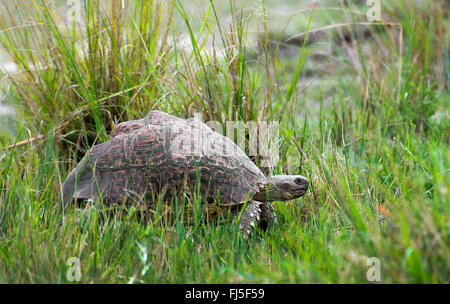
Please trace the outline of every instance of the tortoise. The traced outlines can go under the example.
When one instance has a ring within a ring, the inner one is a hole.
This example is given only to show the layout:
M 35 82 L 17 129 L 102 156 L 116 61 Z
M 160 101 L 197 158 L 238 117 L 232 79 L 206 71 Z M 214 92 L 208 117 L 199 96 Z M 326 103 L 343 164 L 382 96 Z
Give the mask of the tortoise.
M 168 208 L 183 199 L 188 200 L 196 193 L 200 195 L 207 220 L 217 220 L 219 216 L 231 211 L 233 215 L 240 215 L 240 228 L 245 238 L 252 234 L 257 224 L 265 230 L 270 222 L 278 224 L 276 215 L 270 202 L 294 199 L 304 195 L 308 188 L 308 180 L 300 175 L 281 175 L 267 177 L 231 139 L 215 132 L 204 123 L 195 118 L 185 119 L 179 118 L 160 111 L 152 111 L 142 119 L 129 121 L 118 124 L 112 131 L 110 141 L 93 146 L 69 175 L 63 184 L 60 202 L 66 209 L 74 199 L 95 200 L 101 197 L 105 205 L 117 205 L 128 206 L 135 203 L 154 210 L 162 196 L 162 205 Z

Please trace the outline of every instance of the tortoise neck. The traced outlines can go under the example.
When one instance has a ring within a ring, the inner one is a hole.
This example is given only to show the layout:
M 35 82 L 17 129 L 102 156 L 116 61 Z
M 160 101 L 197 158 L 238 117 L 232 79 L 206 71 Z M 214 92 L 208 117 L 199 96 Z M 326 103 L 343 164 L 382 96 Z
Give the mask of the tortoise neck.
M 268 178 L 269 182 L 260 186 L 259 188 L 259 192 L 256 193 L 253 198 L 254 200 L 262 202 L 270 202 L 274 200 L 275 200 L 276 192 L 278 192 L 277 188 L 276 188 L 271 180 L 271 178 Z

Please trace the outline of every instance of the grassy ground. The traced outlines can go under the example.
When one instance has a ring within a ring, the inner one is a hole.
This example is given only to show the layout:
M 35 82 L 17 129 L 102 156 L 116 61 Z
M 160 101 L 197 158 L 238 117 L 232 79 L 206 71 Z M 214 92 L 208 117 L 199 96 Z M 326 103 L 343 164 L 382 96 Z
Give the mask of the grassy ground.
M 70 283 L 71 265 L 68 258 L 79 257 L 82 283 L 237 283 L 367 283 L 373 270 L 370 257 L 378 258 L 382 283 L 448 283 L 450 275 L 449 206 L 449 73 L 450 69 L 447 1 L 382 1 L 380 24 L 367 24 L 365 1 L 322 1 L 310 15 L 312 7 L 298 7 L 297 1 L 244 3 L 223 1 L 212 6 L 206 0 L 200 3 L 161 1 L 126 1 L 124 10 L 120 1 L 108 1 L 109 5 L 87 0 L 82 7 L 79 23 L 67 21 L 65 2 L 54 5 L 49 1 L 3 1 L 0 16 L 0 49 L 19 69 L 2 76 L 2 101 L 13 105 L 17 113 L 14 128 L 0 128 L 0 282 Z M 195 223 L 189 227 L 178 223 L 167 225 L 157 220 L 145 225 L 137 221 L 133 213 L 118 220 L 102 220 L 101 211 L 90 211 L 84 225 L 77 220 L 78 214 L 74 207 L 63 213 L 57 204 L 61 183 L 90 146 L 107 140 L 111 128 L 119 122 L 144 116 L 150 109 L 159 109 L 185 118 L 201 111 L 204 120 L 279 121 L 279 163 L 269 174 L 304 174 L 312 184 L 305 197 L 286 203 L 274 203 L 281 225 L 246 242 L 240 236 L 236 224 L 218 225 Z M 307 31 L 309 24 L 310 38 L 306 44 L 300 34 Z

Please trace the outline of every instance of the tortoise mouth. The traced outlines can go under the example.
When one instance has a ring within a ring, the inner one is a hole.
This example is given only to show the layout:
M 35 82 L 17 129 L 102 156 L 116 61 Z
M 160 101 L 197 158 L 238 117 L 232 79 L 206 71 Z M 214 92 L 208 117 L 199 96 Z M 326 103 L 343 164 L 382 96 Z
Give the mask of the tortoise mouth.
M 298 186 L 293 189 L 290 190 L 288 194 L 291 198 L 292 199 L 294 199 L 305 195 L 309 187 L 309 183 L 308 182 L 302 181 L 302 184 L 298 183 Z
M 305 195 L 307 191 L 307 188 L 309 187 L 304 188 L 303 186 L 303 188 L 299 188 L 292 191 L 293 192 L 289 194 L 290 198 L 290 199 L 294 199 Z

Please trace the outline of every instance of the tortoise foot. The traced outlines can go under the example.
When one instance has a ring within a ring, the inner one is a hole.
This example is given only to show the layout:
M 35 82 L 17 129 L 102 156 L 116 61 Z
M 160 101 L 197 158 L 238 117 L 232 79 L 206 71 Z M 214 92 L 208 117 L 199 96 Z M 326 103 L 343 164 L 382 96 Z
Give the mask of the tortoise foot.
M 260 225 L 261 229 L 265 231 L 268 229 L 269 225 L 277 227 L 279 226 L 279 222 L 278 221 L 277 216 L 272 205 L 268 202 L 260 206 L 261 210 L 261 220 Z
M 261 211 L 260 204 L 253 201 L 249 201 L 251 202 L 248 202 L 246 207 L 242 215 L 242 217 L 240 223 L 240 229 L 244 238 L 249 239 L 253 234 L 255 227 L 258 226 L 261 220 Z

